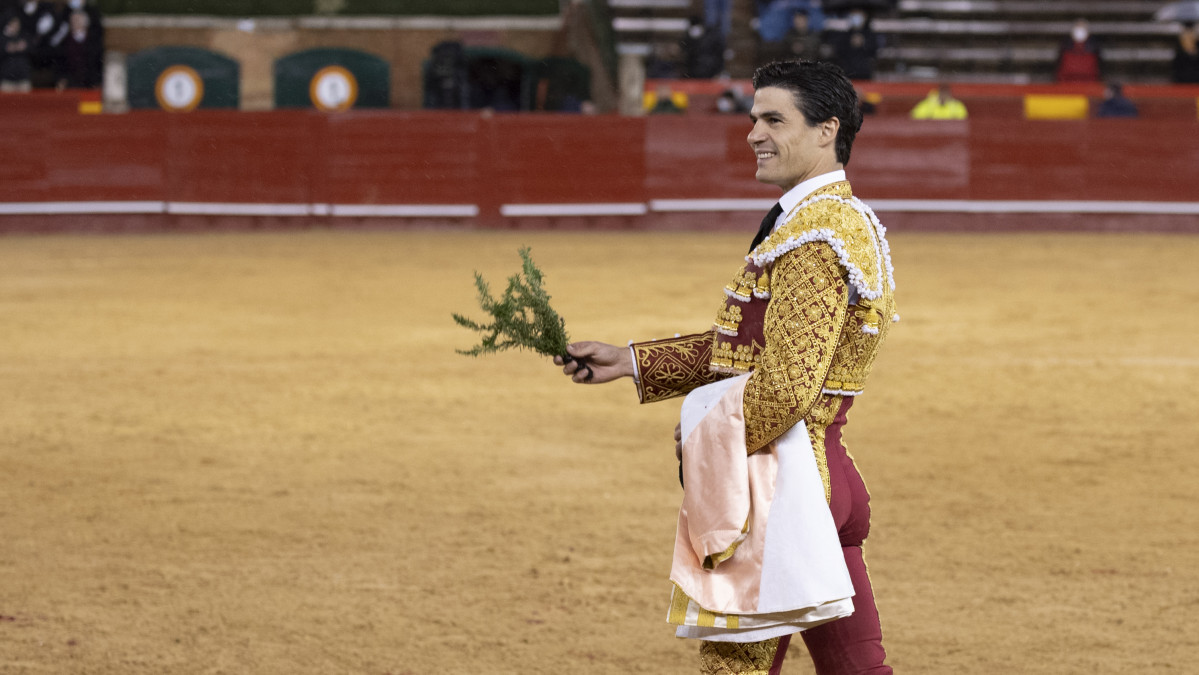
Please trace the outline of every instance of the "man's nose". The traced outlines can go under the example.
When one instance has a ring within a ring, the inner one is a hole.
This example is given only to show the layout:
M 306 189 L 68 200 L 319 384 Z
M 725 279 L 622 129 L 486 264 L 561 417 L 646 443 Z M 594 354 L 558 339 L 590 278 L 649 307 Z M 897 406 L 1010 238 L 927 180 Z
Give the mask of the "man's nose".
M 760 132 L 759 124 L 755 123 L 747 136 L 747 141 L 751 146 L 764 140 L 764 135 Z

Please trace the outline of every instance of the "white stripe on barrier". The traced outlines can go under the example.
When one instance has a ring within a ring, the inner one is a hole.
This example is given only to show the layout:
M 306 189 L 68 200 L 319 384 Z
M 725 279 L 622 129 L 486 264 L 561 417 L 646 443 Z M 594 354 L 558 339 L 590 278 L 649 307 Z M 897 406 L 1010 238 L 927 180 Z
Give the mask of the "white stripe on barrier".
M 609 215 L 645 215 L 648 211 L 646 204 L 642 203 L 562 203 L 560 204 L 508 204 L 502 205 L 500 211 L 502 216 L 509 217 L 532 216 L 586 216 Z
M 929 200 L 898 200 L 877 199 L 866 202 L 877 212 L 944 212 L 967 213 L 1054 213 L 1077 214 L 1087 213 L 1173 215 L 1199 214 L 1199 202 L 1101 201 L 1021 201 Z
M 771 208 L 775 200 L 765 199 L 663 199 L 650 201 L 650 207 L 653 211 L 666 212 L 712 211 L 766 211 Z
M 478 216 L 479 210 L 478 205 L 468 204 L 422 204 L 374 205 L 335 205 L 330 206 L 330 215 L 337 217 L 463 217 L 470 218 Z
M 962 213 L 1055 213 L 1078 214 L 1100 213 L 1119 214 L 1178 215 L 1199 214 L 1199 202 L 1102 201 L 960 200 L 932 200 L 866 199 L 867 204 L 877 212 L 939 212 Z M 676 199 L 672 200 L 650 200 L 650 209 L 659 212 L 766 211 L 773 202 L 764 199 Z
M 171 215 L 262 216 L 307 216 L 312 215 L 313 206 L 309 204 L 281 204 L 235 203 L 183 202 L 168 202 L 166 206 L 166 212 Z
M 0 215 L 54 215 L 77 214 L 152 214 L 165 212 L 165 203 L 152 201 L 140 202 L 128 201 L 130 202 L 0 202 Z
M 283 204 L 129 201 L 82 201 L 78 202 L 0 202 L 0 215 L 151 214 L 235 216 L 431 217 L 472 218 L 479 216 L 480 208 L 473 204 Z M 867 202 L 877 212 L 932 212 L 978 214 L 1016 214 L 1023 213 L 1181 215 L 1199 215 L 1199 202 L 1105 201 L 931 200 L 875 199 Z M 681 212 L 766 211 L 773 203 L 768 199 L 669 199 L 638 203 L 504 204 L 499 211 L 506 217 L 535 216 L 636 216 L 654 212 Z

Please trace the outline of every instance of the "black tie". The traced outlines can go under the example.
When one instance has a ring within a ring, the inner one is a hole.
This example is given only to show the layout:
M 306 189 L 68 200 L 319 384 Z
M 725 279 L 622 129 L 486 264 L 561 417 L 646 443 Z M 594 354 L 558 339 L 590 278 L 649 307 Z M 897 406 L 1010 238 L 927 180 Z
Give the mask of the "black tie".
M 770 235 L 776 221 L 783 211 L 780 204 L 776 203 L 762 220 L 759 230 L 754 238 L 750 248 L 750 253 Z

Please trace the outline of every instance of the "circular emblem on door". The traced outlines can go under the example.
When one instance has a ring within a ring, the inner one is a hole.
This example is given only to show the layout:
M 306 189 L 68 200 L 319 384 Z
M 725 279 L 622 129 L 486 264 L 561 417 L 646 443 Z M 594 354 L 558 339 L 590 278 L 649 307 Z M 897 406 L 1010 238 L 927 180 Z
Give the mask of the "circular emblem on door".
M 156 97 L 160 107 L 168 111 L 181 112 L 187 112 L 195 109 L 203 99 L 204 91 L 203 81 L 197 71 L 190 67 L 182 65 L 176 65 L 168 68 L 159 75 L 155 88 Z
M 356 79 L 352 73 L 343 67 L 339 66 L 328 66 L 318 71 L 313 77 L 310 84 L 310 98 L 317 109 L 327 112 L 338 112 L 351 109 L 357 100 L 359 87 Z

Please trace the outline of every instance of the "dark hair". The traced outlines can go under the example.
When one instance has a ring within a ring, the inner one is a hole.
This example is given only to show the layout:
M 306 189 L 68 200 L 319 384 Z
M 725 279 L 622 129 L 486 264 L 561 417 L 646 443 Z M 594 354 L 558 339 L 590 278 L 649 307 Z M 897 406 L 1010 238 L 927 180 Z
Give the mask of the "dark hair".
M 778 87 L 792 92 L 796 106 L 800 110 L 809 126 L 815 126 L 834 117 L 839 120 L 840 125 L 835 144 L 836 160 L 843 165 L 848 165 L 854 140 L 863 123 L 857 94 L 851 82 L 840 67 L 832 63 L 803 60 L 774 62 L 758 68 L 753 75 L 752 83 L 755 90 L 767 87 Z

